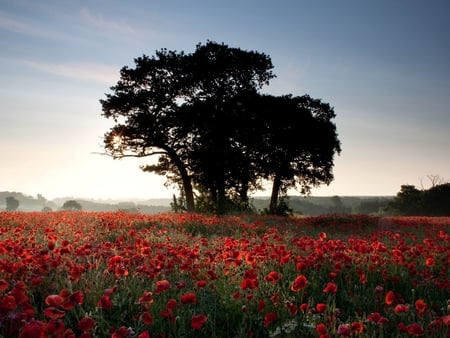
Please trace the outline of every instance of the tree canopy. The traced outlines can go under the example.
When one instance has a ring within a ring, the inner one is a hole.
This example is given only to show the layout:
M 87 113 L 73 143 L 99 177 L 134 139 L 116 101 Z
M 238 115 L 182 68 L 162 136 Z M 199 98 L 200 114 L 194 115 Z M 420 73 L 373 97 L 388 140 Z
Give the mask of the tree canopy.
M 259 90 L 274 77 L 270 57 L 262 53 L 246 51 L 209 41 L 205 45 L 199 44 L 191 54 L 163 49 L 151 57 L 145 55 L 135 60 L 135 68 L 122 67 L 121 78 L 102 102 L 103 116 L 113 119 L 115 125 L 104 135 L 105 152 L 115 158 L 130 157 L 158 156 L 158 163 L 141 168 L 167 177 L 169 183 L 178 185 L 189 211 L 195 211 L 195 199 L 207 201 L 215 212 L 223 212 L 229 202 L 248 208 L 248 196 L 250 192 L 260 189 L 263 180 L 273 180 L 271 207 L 275 208 L 279 197 L 286 193 L 289 188 L 299 187 L 302 193 L 309 192 L 310 188 L 323 183 L 328 184 L 333 178 L 332 171 L 334 154 L 341 152 L 335 124 L 331 121 L 335 116 L 334 111 L 329 105 L 307 95 L 301 96 L 284 95 L 279 97 L 259 94 Z
M 450 216 L 450 183 L 443 183 L 441 184 L 434 185 L 428 189 L 419 190 L 413 185 L 402 185 L 400 191 L 387 207 L 396 214 L 410 216 Z

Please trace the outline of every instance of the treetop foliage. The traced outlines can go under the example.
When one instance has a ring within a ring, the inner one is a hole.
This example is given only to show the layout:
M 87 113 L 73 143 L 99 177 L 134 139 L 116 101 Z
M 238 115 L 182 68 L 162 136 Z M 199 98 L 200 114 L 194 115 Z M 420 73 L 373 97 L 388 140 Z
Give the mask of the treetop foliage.
M 106 153 L 115 158 L 158 155 L 158 164 L 143 166 L 143 170 L 166 176 L 168 183 L 178 185 L 189 211 L 195 210 L 195 201 L 209 201 L 213 212 L 223 212 L 229 205 L 245 209 L 248 205 L 248 193 L 261 188 L 261 180 L 272 180 L 274 184 L 272 190 L 271 209 L 275 210 L 276 204 L 289 188 L 300 187 L 301 192 L 306 193 L 313 187 L 324 183 L 329 184 L 333 178 L 332 170 L 334 154 L 341 151 L 334 122 L 335 113 L 330 105 L 307 95 L 301 96 L 286 95 L 277 96 L 259 94 L 259 90 L 275 77 L 270 57 L 263 53 L 248 51 L 209 41 L 205 44 L 198 44 L 194 52 L 189 54 L 161 49 L 151 57 L 144 55 L 135 59 L 135 68 L 125 67 L 121 68 L 121 78 L 101 102 L 104 117 L 112 119 L 116 124 L 105 134 L 104 143 Z

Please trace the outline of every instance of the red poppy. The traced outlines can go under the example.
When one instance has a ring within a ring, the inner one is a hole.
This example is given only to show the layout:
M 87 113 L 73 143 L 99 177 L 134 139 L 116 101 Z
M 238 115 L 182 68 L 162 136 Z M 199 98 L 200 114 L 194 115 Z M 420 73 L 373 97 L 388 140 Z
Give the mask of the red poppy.
M 202 314 L 203 315 L 194 315 L 191 320 L 191 328 L 193 328 L 195 330 L 200 330 L 206 322 L 207 321 L 207 317 L 206 316 Z
M 339 325 L 337 332 L 338 335 L 340 335 L 344 337 L 348 337 L 350 336 L 352 332 L 349 324 L 343 324 Z
M 144 303 L 153 303 L 153 294 L 152 292 L 148 292 L 144 291 L 142 295 L 138 300 L 138 302 L 139 304 Z
M 394 311 L 396 314 L 405 313 L 409 311 L 410 307 L 409 305 L 405 304 L 399 304 L 395 306 Z
M 358 322 L 354 322 L 352 323 L 351 324 L 351 329 L 354 334 L 359 334 L 363 332 L 364 327 L 362 323 Z
M 166 309 L 170 309 L 172 310 L 177 308 L 178 306 L 177 301 L 174 299 L 172 298 L 168 300 L 166 304 Z
M 424 330 L 422 326 L 420 324 L 416 323 L 411 323 L 413 324 L 408 325 L 406 329 L 408 334 L 414 336 L 420 336 L 424 334 Z
M 103 295 L 100 299 L 97 304 L 97 307 L 103 310 L 107 310 L 113 307 L 113 304 L 109 296 L 105 295 Z
M 142 332 L 142 333 L 138 335 L 138 338 L 150 338 L 150 335 L 148 331 L 146 331 Z
M 264 319 L 264 327 L 269 327 L 275 320 L 276 322 L 277 317 L 276 313 L 272 312 L 269 312 L 265 314 Z
M 78 323 L 78 327 L 83 331 L 90 331 L 94 328 L 95 324 L 95 322 L 92 318 L 88 317 L 83 317 Z
M 17 306 L 17 304 L 14 296 L 10 295 L 5 295 L 7 296 L 3 296 L 0 300 L 0 313 L 6 314 L 8 312 L 15 310 Z
M 381 315 L 380 313 L 376 312 L 369 314 L 367 317 L 368 320 L 376 324 L 383 325 L 388 323 L 389 321 L 386 317 L 382 316 Z
M 52 337 L 58 337 L 62 336 L 66 328 L 65 329 L 65 325 L 61 319 L 55 319 L 57 320 L 52 320 L 48 322 L 47 327 L 47 334 Z
M 0 279 L 0 291 L 5 291 L 7 288 L 8 290 L 9 284 L 6 280 L 2 279 Z
M 161 280 L 156 282 L 156 288 L 155 292 L 158 294 L 167 290 L 170 289 L 170 282 L 167 280 Z
M 207 285 L 207 281 L 205 280 L 200 280 L 198 281 L 197 281 L 196 285 L 200 288 L 202 288 L 206 286 Z
M 45 304 L 49 306 L 57 306 L 61 305 L 64 301 L 64 298 L 59 295 L 48 295 L 45 300 Z
M 197 304 L 197 298 L 195 293 L 193 292 L 187 292 L 183 294 L 182 294 L 180 298 L 181 298 L 181 302 L 184 304 L 190 303 L 191 304 Z
M 280 277 L 280 275 L 279 273 L 275 271 L 272 271 L 264 277 L 264 280 L 270 283 L 275 284 L 279 281 Z
M 396 300 L 396 299 L 395 295 L 393 291 L 388 291 L 385 296 L 385 304 L 388 305 L 393 305 Z
M 332 282 L 328 282 L 326 286 L 323 290 L 324 293 L 331 293 L 335 294 L 336 293 L 338 288 L 336 283 Z
M 44 310 L 44 315 L 47 317 L 51 319 L 56 319 L 63 318 L 65 315 L 65 311 L 57 309 L 58 308 L 53 307 L 49 307 Z
M 251 289 L 249 290 L 254 289 L 257 287 L 258 287 L 259 283 L 257 279 L 245 278 L 244 278 L 240 285 L 241 289 L 246 290 Z
M 23 327 L 19 336 L 19 338 L 31 338 L 29 337 L 38 338 L 47 338 L 47 329 L 46 324 L 40 321 L 33 321 L 26 323 Z
M 417 299 L 415 302 L 415 308 L 419 316 L 420 316 L 424 313 L 428 306 L 427 305 L 423 299 Z
M 326 335 L 327 333 L 327 329 L 325 325 L 326 324 L 321 323 L 317 323 L 319 324 L 316 324 L 316 332 L 320 335 Z
M 324 313 L 327 307 L 327 305 L 323 303 L 320 303 L 316 304 L 316 309 L 318 313 Z
M 303 275 L 298 275 L 291 286 L 291 291 L 297 292 L 305 288 L 307 284 L 307 278 Z
M 153 324 L 154 320 L 154 319 L 151 313 L 147 311 L 142 313 L 142 320 L 146 325 L 150 325 Z

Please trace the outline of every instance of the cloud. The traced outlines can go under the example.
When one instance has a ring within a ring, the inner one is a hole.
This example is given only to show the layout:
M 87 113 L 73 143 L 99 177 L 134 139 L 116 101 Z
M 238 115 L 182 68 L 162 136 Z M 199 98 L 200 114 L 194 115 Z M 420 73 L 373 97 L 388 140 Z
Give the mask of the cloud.
M 105 31 L 116 34 L 116 33 L 135 34 L 138 32 L 127 23 L 122 21 L 118 21 L 108 20 L 104 19 L 102 15 L 95 15 L 90 12 L 85 6 L 80 10 L 80 14 L 83 21 L 90 25 Z
M 0 29 L 6 30 L 12 32 L 29 36 L 34 37 L 47 39 L 67 42 L 70 41 L 76 41 L 80 39 L 68 34 L 66 34 L 58 30 L 46 28 L 40 23 L 36 23 L 30 24 L 29 22 L 25 22 L 25 20 L 19 20 L 10 16 L 4 12 L 0 11 Z
M 24 60 L 23 62 L 30 67 L 51 74 L 75 79 L 84 81 L 110 85 L 116 82 L 119 78 L 119 67 L 110 65 L 90 63 L 47 63 Z

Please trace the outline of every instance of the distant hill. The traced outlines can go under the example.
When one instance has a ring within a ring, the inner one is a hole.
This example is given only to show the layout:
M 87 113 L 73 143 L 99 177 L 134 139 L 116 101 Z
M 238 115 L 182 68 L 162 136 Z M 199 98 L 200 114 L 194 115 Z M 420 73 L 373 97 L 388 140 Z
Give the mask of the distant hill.
M 36 197 L 29 196 L 19 192 L 2 191 L 0 194 L 0 210 L 6 210 L 6 197 L 15 197 L 19 202 L 19 206 L 18 211 L 41 211 L 46 207 L 54 211 L 61 209 L 64 203 L 68 200 L 75 200 L 80 203 L 84 211 L 118 211 L 120 210 L 134 212 L 138 212 L 150 214 L 170 211 L 171 209 L 170 204 L 172 200 L 170 199 L 153 199 L 128 201 L 108 199 L 108 200 L 81 199 L 72 197 L 56 198 L 52 200 L 47 200 L 44 196 L 40 195 Z
M 106 200 L 86 199 L 82 199 L 71 197 L 56 198 L 48 201 L 44 196 L 40 195 L 36 197 L 29 196 L 19 192 L 12 192 L 4 191 L 0 193 L 0 210 L 6 210 L 6 197 L 12 196 L 19 201 L 19 211 L 41 211 L 45 206 L 55 211 L 61 209 L 63 204 L 68 200 L 75 200 L 81 204 L 84 211 L 115 211 L 122 210 L 132 212 L 139 212 L 147 214 L 151 214 L 170 211 L 170 207 L 171 199 L 124 200 L 104 199 Z M 384 208 L 392 200 L 393 196 L 325 196 L 323 197 L 311 196 L 304 197 L 300 196 L 291 196 L 288 201 L 289 206 L 295 214 L 312 215 L 310 216 L 332 213 L 375 214 L 385 214 Z M 269 197 L 254 197 L 251 201 L 256 210 L 261 211 L 269 207 Z
M 364 214 L 377 214 L 379 215 L 386 214 L 385 208 L 389 202 L 393 199 L 393 196 L 305 196 L 291 196 L 288 200 L 288 204 L 295 214 L 309 215 L 313 216 L 317 215 L 333 213 Z M 269 206 L 269 198 L 259 197 L 255 197 L 252 201 L 252 203 L 257 210 L 263 210 Z

